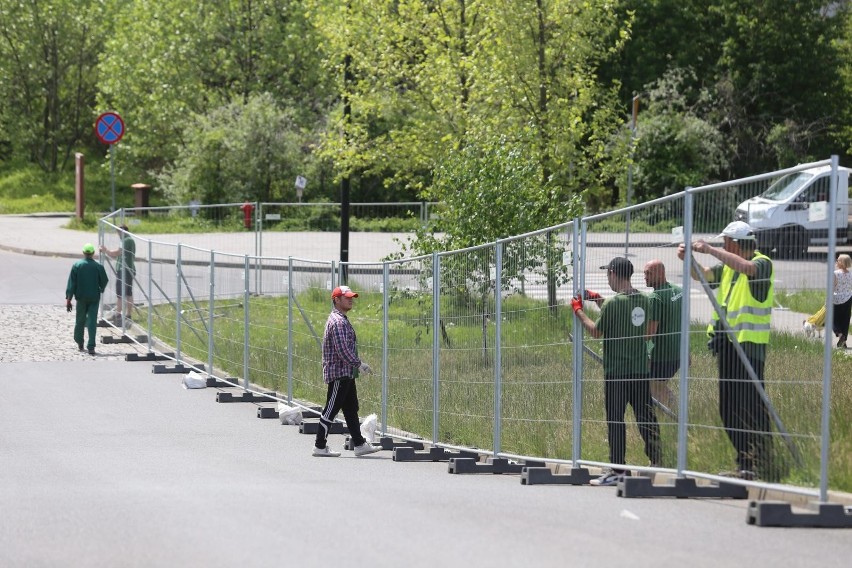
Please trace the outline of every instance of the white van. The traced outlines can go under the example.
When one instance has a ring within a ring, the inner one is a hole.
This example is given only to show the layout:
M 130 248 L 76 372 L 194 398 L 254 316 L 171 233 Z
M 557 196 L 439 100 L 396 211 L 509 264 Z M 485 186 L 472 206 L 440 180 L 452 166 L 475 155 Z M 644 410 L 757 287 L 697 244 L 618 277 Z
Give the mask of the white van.
M 830 185 L 831 166 L 823 166 L 785 175 L 771 185 L 760 195 L 747 200 L 738 206 L 734 219 L 747 222 L 755 229 L 759 250 L 767 254 L 773 251 L 775 256 L 782 258 L 798 258 L 804 256 L 811 245 L 827 245 L 829 223 L 828 200 Z M 849 186 L 850 168 L 839 167 L 835 209 L 838 245 L 848 243 L 849 207 Z

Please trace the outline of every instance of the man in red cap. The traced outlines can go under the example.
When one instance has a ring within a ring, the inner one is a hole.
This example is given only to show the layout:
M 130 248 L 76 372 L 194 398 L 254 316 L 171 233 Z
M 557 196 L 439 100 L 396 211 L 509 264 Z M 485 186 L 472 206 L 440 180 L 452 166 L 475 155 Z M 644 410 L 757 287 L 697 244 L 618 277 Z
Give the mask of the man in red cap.
M 378 452 L 380 448 L 372 446 L 361 434 L 358 414 L 359 406 L 355 379 L 359 376 L 359 372 L 372 373 L 372 369 L 358 357 L 356 335 L 353 327 L 346 314 L 353 308 L 354 300 L 359 295 L 346 286 L 339 286 L 334 289 L 331 296 L 333 307 L 326 324 L 322 345 L 322 364 L 324 381 L 328 386 L 327 399 L 321 415 L 313 455 L 317 457 L 338 457 L 341 453 L 331 450 L 327 445 L 327 438 L 332 424 L 338 412 L 342 410 L 349 431 L 354 452 L 357 457 Z

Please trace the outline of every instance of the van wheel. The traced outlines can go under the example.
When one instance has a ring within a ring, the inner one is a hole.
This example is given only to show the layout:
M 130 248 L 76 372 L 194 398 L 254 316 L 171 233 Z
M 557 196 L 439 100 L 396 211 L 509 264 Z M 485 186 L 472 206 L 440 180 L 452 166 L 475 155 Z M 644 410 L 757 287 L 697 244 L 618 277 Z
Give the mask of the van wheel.
M 808 246 L 806 233 L 801 229 L 795 227 L 784 232 L 777 247 L 778 257 L 788 259 L 801 259 L 806 256 Z

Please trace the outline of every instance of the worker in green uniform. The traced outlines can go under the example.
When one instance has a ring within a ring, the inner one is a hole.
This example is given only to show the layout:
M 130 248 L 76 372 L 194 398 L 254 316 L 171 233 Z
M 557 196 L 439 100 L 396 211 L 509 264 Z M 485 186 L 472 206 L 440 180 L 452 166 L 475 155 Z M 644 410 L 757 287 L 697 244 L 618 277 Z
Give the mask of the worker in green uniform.
M 646 285 L 652 288 L 650 321 L 658 322 L 656 333 L 651 339 L 652 344 L 650 374 L 652 381 L 650 385 L 652 395 L 665 413 L 673 417 L 676 399 L 668 383 L 678 370 L 680 366 L 681 320 L 683 291 L 680 287 L 667 281 L 664 263 L 658 259 L 652 259 L 645 264 L 644 271 Z
M 626 459 L 626 433 L 625 414 L 629 403 L 633 408 L 639 432 L 644 442 L 644 448 L 652 466 L 661 466 L 660 432 L 650 393 L 650 363 L 646 341 L 656 333 L 656 322 L 650 320 L 650 298 L 632 287 L 630 280 L 634 270 L 631 261 L 622 257 L 616 257 L 600 269 L 606 269 L 609 286 L 617 295 L 601 302 L 600 318 L 596 322 L 583 312 L 583 297 L 572 298 L 572 307 L 582 327 L 595 338 L 603 338 L 604 394 L 611 467 L 598 478 L 591 481 L 592 485 L 607 486 L 616 484 L 619 479 L 630 474 L 629 470 L 623 469 Z M 598 303 L 603 299 L 598 293 L 589 292 L 585 297 Z
M 72 299 L 76 298 L 76 318 L 74 332 L 74 339 L 79 350 L 83 352 L 84 326 L 88 331 L 88 341 L 87 348 L 90 355 L 95 355 L 97 316 L 101 295 L 105 289 L 108 282 L 108 278 L 104 266 L 93 259 L 95 248 L 91 243 L 86 243 L 83 248 L 84 258 L 74 263 L 68 278 L 66 289 L 66 308 L 68 312 L 72 312 Z

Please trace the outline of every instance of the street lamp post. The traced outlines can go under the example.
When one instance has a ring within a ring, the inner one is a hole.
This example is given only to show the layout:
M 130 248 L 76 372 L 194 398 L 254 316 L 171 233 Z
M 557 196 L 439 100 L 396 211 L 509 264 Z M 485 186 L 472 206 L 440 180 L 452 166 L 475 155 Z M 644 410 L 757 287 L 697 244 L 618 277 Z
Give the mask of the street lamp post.
M 340 242 L 340 283 L 345 285 L 348 281 L 349 241 L 350 219 L 350 174 L 348 170 L 341 181 L 341 219 Z M 351 68 L 351 55 L 346 54 L 344 61 L 344 106 L 343 110 L 344 120 L 344 136 L 347 143 L 349 139 L 349 129 L 351 118 L 351 103 L 349 92 L 353 79 Z

